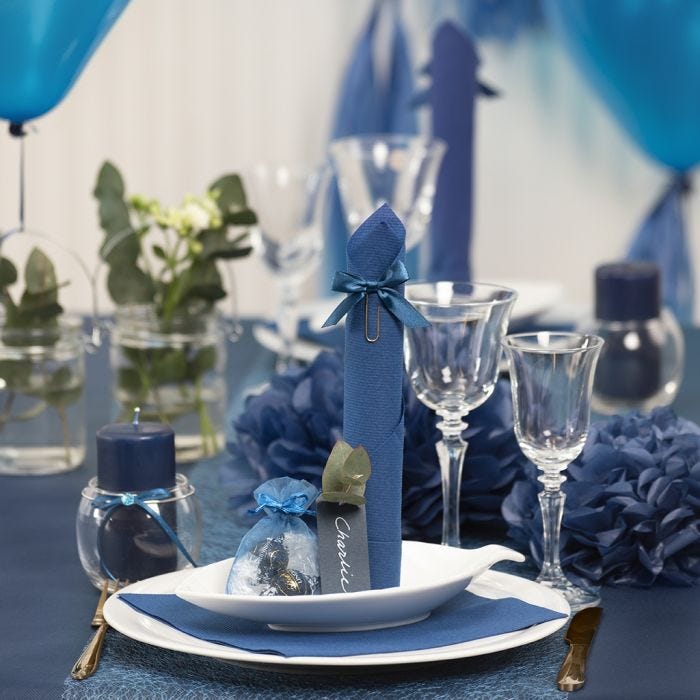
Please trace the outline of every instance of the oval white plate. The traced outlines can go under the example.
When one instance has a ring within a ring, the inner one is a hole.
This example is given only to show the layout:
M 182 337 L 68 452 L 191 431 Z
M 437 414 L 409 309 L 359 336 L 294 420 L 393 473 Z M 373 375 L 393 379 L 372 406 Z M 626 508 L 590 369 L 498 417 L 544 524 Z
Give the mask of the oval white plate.
M 228 661 L 257 668 L 289 672 L 333 672 L 335 668 L 379 667 L 444 661 L 493 653 L 532 643 L 553 634 L 567 623 L 567 617 L 546 622 L 521 630 L 453 645 L 413 651 L 336 657 L 289 657 L 251 652 L 194 638 L 132 608 L 115 596 L 111 596 L 104 606 L 105 619 L 114 629 L 131 638 L 156 647 Z M 488 570 L 468 587 L 471 592 L 492 599 L 515 597 L 532 604 L 570 614 L 569 605 L 559 593 L 539 584 L 516 576 Z M 128 586 L 124 591 L 133 593 L 172 594 L 191 572 L 184 570 L 151 578 Z
M 291 631 L 317 631 L 330 632 L 367 630 L 409 624 L 426 618 L 431 612 L 466 588 L 470 582 L 498 561 L 524 561 L 523 554 L 497 544 L 470 550 L 412 541 L 404 541 L 402 548 L 401 583 L 399 587 L 367 591 L 308 596 L 271 596 L 231 595 L 224 592 L 233 558 L 194 570 L 175 591 L 177 596 L 197 606 L 217 613 L 268 624 L 271 628 Z

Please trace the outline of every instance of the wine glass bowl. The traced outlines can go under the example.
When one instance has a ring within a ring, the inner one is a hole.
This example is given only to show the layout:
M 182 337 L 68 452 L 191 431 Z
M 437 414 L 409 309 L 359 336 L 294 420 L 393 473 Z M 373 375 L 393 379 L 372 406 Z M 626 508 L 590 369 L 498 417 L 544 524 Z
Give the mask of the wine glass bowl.
M 542 472 L 538 479 L 545 487 L 539 494 L 544 530 L 544 562 L 538 581 L 560 591 L 575 609 L 596 604 L 599 600 L 596 593 L 577 587 L 566 578 L 559 561 L 559 538 L 565 498 L 560 486 L 566 479 L 561 473 L 582 451 L 589 428 L 591 399 L 595 368 L 604 341 L 598 336 L 580 333 L 542 332 L 536 333 L 514 334 L 503 339 L 503 345 L 509 362 L 514 413 L 514 430 L 521 450 Z
M 320 263 L 323 246 L 322 214 L 331 173 L 327 166 L 315 168 L 305 164 L 258 164 L 245 172 L 245 183 L 252 206 L 258 216 L 258 225 L 251 230 L 251 242 L 254 250 L 277 279 L 280 299 L 277 314 L 277 324 L 283 347 L 277 362 L 278 371 L 284 369 L 291 363 L 291 350 L 297 336 L 297 308 L 302 284 Z
M 337 178 L 348 231 L 352 232 L 374 211 L 384 204 L 389 204 L 406 226 L 406 249 L 410 250 L 422 239 L 431 220 L 437 175 L 446 149 L 444 142 L 413 135 L 391 134 L 374 134 L 360 137 L 348 137 L 333 141 L 329 148 L 332 165 Z
M 467 445 L 461 436 L 467 425 L 463 419 L 472 410 L 484 403 L 493 392 L 497 378 L 501 349 L 500 342 L 506 332 L 511 309 L 518 295 L 512 290 L 494 285 L 442 281 L 433 283 L 416 283 L 405 285 L 406 298 L 431 324 L 423 328 L 404 328 L 404 352 L 406 368 L 411 385 L 420 401 L 435 411 L 442 418 L 438 425 L 443 437 L 436 446 L 440 461 L 443 489 L 443 544 L 460 547 L 459 492 L 462 468 Z

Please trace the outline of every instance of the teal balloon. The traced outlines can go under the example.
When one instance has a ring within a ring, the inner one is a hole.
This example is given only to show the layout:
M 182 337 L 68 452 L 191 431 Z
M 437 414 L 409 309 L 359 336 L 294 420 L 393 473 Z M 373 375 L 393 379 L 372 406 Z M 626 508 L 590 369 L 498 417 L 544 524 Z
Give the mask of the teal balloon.
M 658 161 L 672 168 L 684 171 L 700 162 L 700 0 L 545 0 L 545 9 L 552 26 L 561 37 L 575 61 L 626 131 L 643 150 Z
M 52 109 L 65 97 L 96 49 L 127 4 L 129 0 L 0 0 L 0 117 L 15 122 L 23 122 L 38 117 Z

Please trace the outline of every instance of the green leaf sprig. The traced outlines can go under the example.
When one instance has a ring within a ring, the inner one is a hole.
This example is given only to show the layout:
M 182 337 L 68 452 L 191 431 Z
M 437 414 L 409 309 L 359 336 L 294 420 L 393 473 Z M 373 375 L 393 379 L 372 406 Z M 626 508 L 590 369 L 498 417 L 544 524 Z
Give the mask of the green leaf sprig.
M 63 310 L 58 301 L 58 290 L 68 283 L 58 284 L 54 265 L 45 253 L 35 246 L 27 258 L 24 273 L 25 287 L 17 303 L 12 297 L 8 288 L 16 283 L 19 277 L 17 269 L 7 257 L 0 257 L 0 304 L 4 307 L 5 315 L 3 327 L 7 329 L 33 329 L 48 330 L 56 327 Z
M 366 484 L 371 474 L 371 462 L 368 454 L 364 447 L 360 446 L 353 448 L 346 442 L 339 440 L 335 444 L 330 454 L 322 475 L 322 492 L 318 500 L 339 503 L 348 503 L 359 506 L 365 504 L 366 500 L 364 496 Z
M 41 249 L 33 247 L 27 259 L 24 271 L 24 287 L 17 302 L 8 289 L 19 281 L 18 270 L 12 261 L 5 257 L 0 257 L 0 303 L 5 311 L 2 326 L 2 340 L 5 345 L 16 346 L 32 345 L 50 347 L 55 346 L 60 338 L 59 319 L 64 311 L 58 300 L 58 290 L 69 282 L 59 283 L 53 263 Z M 3 400 L 0 409 L 0 432 L 8 423 L 31 420 L 50 407 L 57 412 L 63 436 L 66 466 L 72 464 L 70 431 L 68 423 L 68 407 L 79 400 L 83 391 L 82 377 L 76 375 L 68 363 L 52 369 L 52 363 L 36 362 L 28 358 L 0 360 L 0 375 L 4 383 Z M 14 409 L 18 395 L 30 396 L 37 401 L 30 411 L 19 413 Z
M 246 256 L 251 252 L 247 231 L 240 228 L 255 224 L 258 218 L 249 207 L 241 178 L 235 174 L 229 174 L 215 180 L 203 196 L 187 195 L 179 207 L 164 207 L 156 200 L 137 195 L 126 197 L 124 181 L 118 169 L 111 162 L 105 162 L 100 169 L 93 193 L 99 204 L 99 220 L 105 236 L 100 255 L 109 267 L 107 285 L 111 298 L 118 304 L 153 304 L 159 317 L 167 323 L 177 311 L 187 311 L 195 301 L 197 307 L 211 307 L 226 295 L 217 262 Z

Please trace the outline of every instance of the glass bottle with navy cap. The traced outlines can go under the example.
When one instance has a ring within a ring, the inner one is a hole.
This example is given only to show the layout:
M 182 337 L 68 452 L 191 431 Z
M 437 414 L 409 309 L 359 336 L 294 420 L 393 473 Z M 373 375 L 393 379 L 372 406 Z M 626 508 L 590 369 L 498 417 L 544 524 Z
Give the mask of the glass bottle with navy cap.
M 595 320 L 591 330 L 605 340 L 596 371 L 592 406 L 594 411 L 604 414 L 622 413 L 634 409 L 646 412 L 657 406 L 670 405 L 678 392 L 682 375 L 684 347 L 682 332 L 672 313 L 661 306 L 659 269 L 655 264 L 643 262 L 619 262 L 598 266 L 595 275 Z
M 105 426 L 97 432 L 97 474 L 83 490 L 76 521 L 78 549 L 82 566 L 93 584 L 99 588 L 106 578 L 134 581 L 196 565 L 201 545 L 202 533 L 201 514 L 194 488 L 185 476 L 176 472 L 174 434 L 172 428 L 163 424 L 139 421 L 137 409 L 132 423 L 118 423 Z

